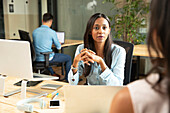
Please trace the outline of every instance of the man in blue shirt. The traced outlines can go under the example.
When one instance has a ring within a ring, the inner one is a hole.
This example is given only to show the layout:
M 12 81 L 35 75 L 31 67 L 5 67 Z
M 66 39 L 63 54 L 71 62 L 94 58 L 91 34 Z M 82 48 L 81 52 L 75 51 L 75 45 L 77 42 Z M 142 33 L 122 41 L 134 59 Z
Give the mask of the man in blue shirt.
M 55 31 L 50 28 L 52 24 L 53 20 L 53 16 L 49 13 L 45 13 L 43 16 L 43 18 L 42 25 L 38 28 L 34 30 L 32 35 L 33 39 L 33 42 L 36 54 L 36 61 L 45 61 L 44 57 L 45 56 L 39 53 L 44 52 L 48 52 L 52 51 L 52 45 L 53 43 L 58 50 L 61 49 L 61 45 L 57 37 L 57 35 Z M 66 64 L 65 69 L 66 73 L 66 77 L 65 78 L 67 82 L 68 80 L 68 73 L 71 67 L 72 61 L 71 62 L 71 57 L 69 55 L 58 53 L 51 53 L 49 59 L 51 64 L 53 62 L 58 62 L 60 63 L 65 62 Z M 49 71 L 50 71 L 52 75 L 56 76 L 56 75 L 52 68 L 50 66 Z

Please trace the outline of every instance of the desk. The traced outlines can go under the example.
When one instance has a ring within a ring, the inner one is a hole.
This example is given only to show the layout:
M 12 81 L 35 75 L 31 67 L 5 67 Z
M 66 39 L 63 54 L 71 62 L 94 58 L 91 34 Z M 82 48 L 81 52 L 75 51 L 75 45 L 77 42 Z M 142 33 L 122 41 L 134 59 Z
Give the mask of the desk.
M 133 56 L 140 56 L 149 57 L 149 55 L 147 45 L 143 45 L 142 44 L 138 45 L 134 45 Z
M 64 44 L 60 46 L 63 48 L 65 47 L 72 46 L 82 44 L 83 44 L 83 40 L 76 40 L 66 39 Z
M 140 57 L 150 57 L 149 54 L 147 45 L 143 44 L 139 44 L 141 45 L 134 45 L 133 56 L 136 56 L 137 58 L 137 80 L 139 78 L 139 74 L 140 64 Z M 151 52 L 153 57 L 157 57 L 157 54 L 155 53 L 156 52 L 151 49 Z M 162 57 L 161 53 L 160 56 Z
M 21 93 L 17 93 L 19 94 L 15 94 L 6 98 L 2 96 L 0 96 L 0 113 L 21 113 L 16 107 L 16 103 L 21 100 Z M 50 109 L 48 108 L 49 104 L 50 98 L 43 97 L 43 98 L 46 102 L 47 106 L 46 105 L 45 109 L 40 109 L 39 104 L 40 103 L 32 103 L 35 109 L 39 109 L 37 110 L 41 112 L 39 113 L 53 113 L 58 111 L 59 113 L 63 113 L 64 111 L 64 100 L 63 87 L 62 87 L 58 89 L 59 97 L 58 95 L 57 99 L 60 99 L 63 105 L 61 108 L 62 109 Z M 20 87 L 12 85 L 15 83 L 19 81 L 21 79 L 18 79 L 14 77 L 7 77 L 5 80 L 5 93 L 8 93 L 6 92 L 12 91 L 16 89 L 20 88 Z M 50 80 L 48 81 L 44 81 L 37 85 L 37 86 L 29 88 L 30 89 L 35 89 L 41 91 L 43 91 L 49 93 L 53 92 L 55 90 L 49 90 L 41 89 L 40 86 L 41 86 L 48 83 L 62 85 L 68 85 L 68 83 L 61 82 L 57 81 Z M 27 98 L 28 98 L 35 95 L 35 94 L 28 92 L 27 93 Z
M 141 45 L 134 45 L 133 56 L 137 56 L 150 57 L 149 54 L 147 45 L 143 44 L 139 44 Z M 151 50 L 153 57 L 157 57 L 157 54 L 155 52 L 155 50 L 154 52 L 151 48 Z M 161 57 L 163 56 L 161 55 L 160 55 Z
M 0 113 L 24 113 L 22 112 L 21 111 L 17 110 L 16 106 L 5 104 L 7 103 L 1 103 L 0 101 Z
M 136 69 L 137 73 L 136 71 L 137 75 L 137 78 L 135 79 L 139 79 L 139 75 L 140 65 L 140 58 L 141 56 L 145 57 L 149 57 L 149 55 L 147 45 L 143 45 L 142 44 L 138 45 L 134 45 L 133 56 L 136 56 L 137 58 L 137 71 Z
M 76 40 L 66 39 L 64 44 L 61 45 L 61 50 L 66 47 L 78 45 L 83 44 L 83 40 Z M 52 47 L 55 48 L 55 45 L 53 43 Z M 63 52 L 64 51 L 60 52 L 63 53 Z

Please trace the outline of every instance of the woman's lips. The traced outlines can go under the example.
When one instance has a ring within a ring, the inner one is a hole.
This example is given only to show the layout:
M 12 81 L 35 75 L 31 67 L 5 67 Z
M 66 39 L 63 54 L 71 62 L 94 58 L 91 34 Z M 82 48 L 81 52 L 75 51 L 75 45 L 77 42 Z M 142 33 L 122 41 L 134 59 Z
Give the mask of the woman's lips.
M 105 36 L 99 36 L 96 38 L 101 39 L 105 38 L 103 37 Z

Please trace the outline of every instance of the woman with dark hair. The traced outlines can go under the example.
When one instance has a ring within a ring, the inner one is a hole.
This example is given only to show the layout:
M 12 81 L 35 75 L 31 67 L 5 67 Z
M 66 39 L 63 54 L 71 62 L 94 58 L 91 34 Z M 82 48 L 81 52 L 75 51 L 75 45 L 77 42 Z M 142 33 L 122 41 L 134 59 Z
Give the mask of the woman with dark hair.
M 150 25 L 148 37 L 148 48 L 151 60 L 153 66 L 148 75 L 145 79 L 139 80 L 132 83 L 122 90 L 115 96 L 112 102 L 110 113 L 170 113 L 169 106 L 170 106 L 169 102 L 170 96 L 170 51 L 169 53 L 170 45 L 170 0 L 152 0 L 151 5 L 151 12 Z M 152 54 L 151 49 L 153 49 L 157 55 L 158 56 L 154 59 Z
M 123 85 L 124 73 L 125 58 L 126 54 L 125 49 L 121 47 L 112 43 L 112 40 L 110 34 L 111 29 L 110 26 L 110 21 L 106 15 L 99 13 L 95 13 L 97 14 L 92 15 L 87 24 L 86 31 L 84 35 L 84 44 L 78 46 L 76 51 L 74 60 L 69 73 L 68 78 L 69 83 L 73 85 L 77 85 L 79 81 L 79 76 L 85 76 L 87 81 L 86 81 L 88 85 L 115 85 L 120 86 L 118 85 Z

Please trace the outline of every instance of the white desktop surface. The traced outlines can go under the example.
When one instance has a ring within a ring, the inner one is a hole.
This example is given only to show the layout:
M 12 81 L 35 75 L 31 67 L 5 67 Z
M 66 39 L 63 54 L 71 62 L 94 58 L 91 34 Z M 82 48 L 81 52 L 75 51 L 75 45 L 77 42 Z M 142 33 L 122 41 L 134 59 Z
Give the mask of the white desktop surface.
M 0 96 L 0 113 L 2 112 L 3 113 L 24 113 L 22 112 L 18 110 L 17 111 L 16 103 L 21 100 L 21 96 L 20 93 L 19 93 L 8 97 L 9 98 L 6 98 L 2 96 Z M 39 104 L 40 103 L 29 103 L 33 105 L 35 110 L 37 110 L 37 112 L 42 113 L 65 113 L 65 100 L 66 102 L 64 95 L 64 87 L 60 87 L 62 88 L 59 88 L 57 92 L 59 93 L 59 96 L 56 98 L 59 99 L 61 101 L 61 105 L 63 105 L 58 109 L 51 109 L 47 106 L 49 106 L 49 101 L 53 99 L 52 98 L 42 97 L 40 97 L 44 99 L 46 103 L 46 107 L 44 109 L 40 109 Z M 32 89 L 42 91 L 49 93 L 51 93 L 55 91 L 56 90 L 52 90 L 42 89 L 40 87 L 45 84 L 52 84 L 61 85 L 65 86 L 63 85 L 68 85 L 68 83 L 56 81 L 50 80 L 46 81 L 44 81 L 37 85 L 37 86 L 29 88 L 30 89 Z M 5 80 L 5 93 L 10 92 L 8 91 L 12 91 L 21 87 L 18 86 L 14 86 L 13 84 L 19 81 L 20 80 L 19 78 L 11 77 L 7 77 Z M 35 96 L 36 94 L 28 92 L 27 93 L 27 98 L 32 97 L 30 96 Z M 79 107 L 78 105 L 77 107 Z M 81 98 L 81 95 L 80 96 Z M 7 109 L 4 109 L 5 108 Z
M 20 113 L 20 112 L 16 107 L 16 103 L 21 100 L 21 95 L 22 94 L 18 93 L 16 94 L 15 94 L 6 98 L 1 95 L 0 98 L 0 112 L 5 113 L 3 112 L 8 113 L 12 113 L 10 112 L 16 113 Z M 59 109 L 50 109 L 48 108 L 49 104 L 49 102 L 51 99 L 52 98 L 42 97 L 45 101 L 47 105 L 46 105 L 45 109 L 40 109 L 39 104 L 40 103 L 29 103 L 33 105 L 36 110 L 37 108 L 40 113 L 53 113 L 58 111 L 59 113 L 63 113 L 64 109 L 64 98 L 63 89 L 62 87 L 58 89 L 59 96 L 56 98 L 61 100 L 59 101 L 62 101 L 63 106 Z M 10 92 L 8 91 L 12 91 L 21 87 L 18 86 L 14 86 L 13 84 L 19 81 L 21 79 L 14 77 L 7 77 L 5 80 L 5 93 Z M 64 85 L 68 85 L 68 83 L 61 82 L 57 81 L 49 80 L 48 81 L 44 81 L 39 84 L 38 85 L 34 87 L 30 87 L 29 89 L 37 89 L 35 90 L 39 91 L 37 90 L 42 91 L 49 93 L 51 93 L 56 90 L 52 90 L 42 89 L 40 87 L 45 84 L 53 84 Z M 27 93 L 27 98 L 31 97 L 32 96 L 37 95 L 29 92 L 27 92 Z M 6 107 L 6 111 L 5 109 L 1 109 L 5 107 Z M 9 110 L 8 108 L 9 106 Z

